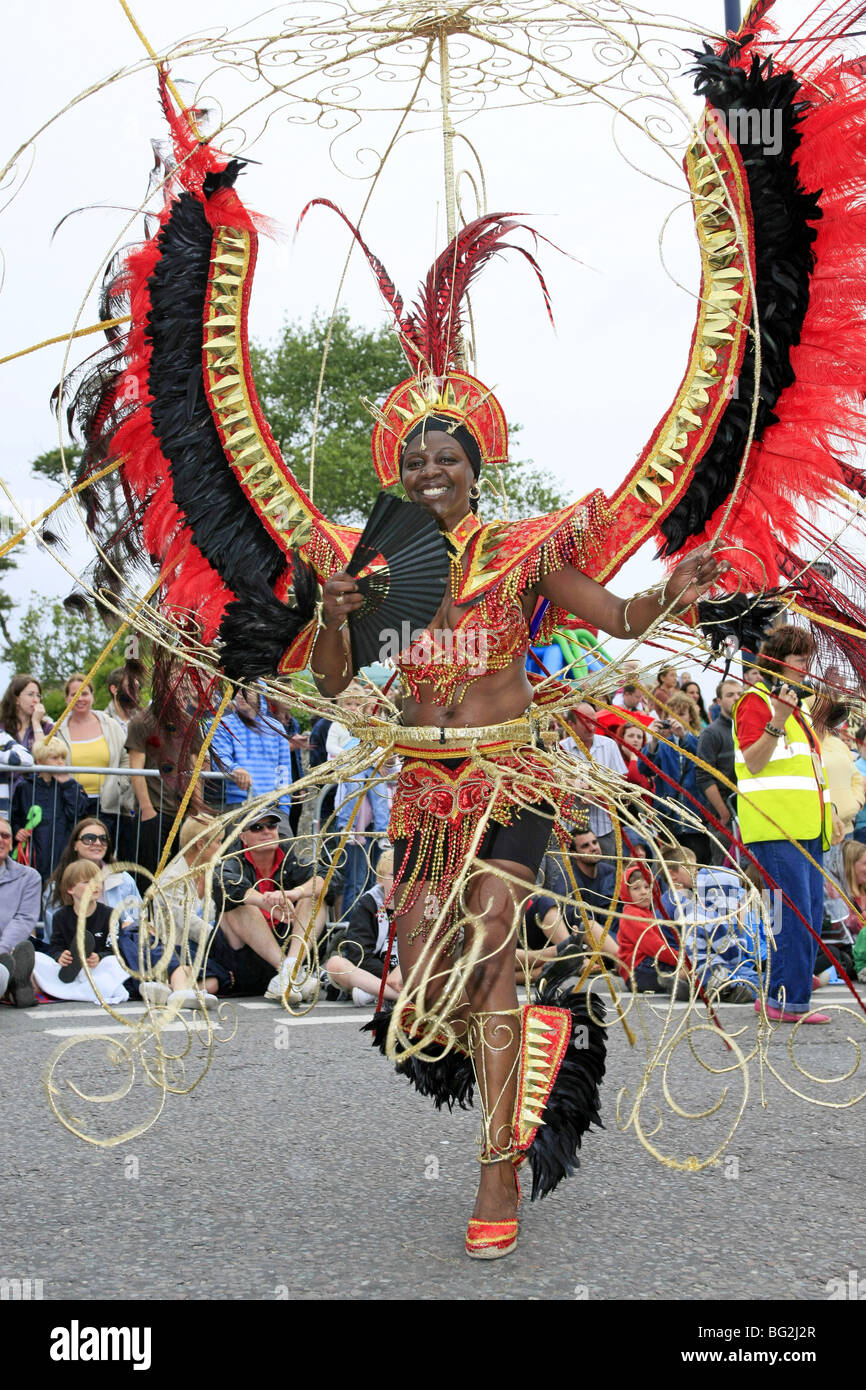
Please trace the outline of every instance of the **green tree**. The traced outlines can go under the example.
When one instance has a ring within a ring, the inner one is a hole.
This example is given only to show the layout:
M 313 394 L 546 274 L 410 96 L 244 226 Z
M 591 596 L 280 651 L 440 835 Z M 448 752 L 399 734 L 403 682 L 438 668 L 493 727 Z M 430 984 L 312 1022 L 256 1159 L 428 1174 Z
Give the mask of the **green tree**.
M 17 672 L 30 672 L 37 676 L 43 687 L 47 711 L 54 717 L 63 707 L 62 688 L 69 676 L 76 671 L 87 672 L 109 639 L 103 623 L 97 617 L 91 620 L 67 610 L 59 600 L 46 599 L 32 591 L 29 606 L 20 617 L 18 638 L 6 643 L 1 658 Z M 94 680 L 95 703 L 98 708 L 108 702 L 108 692 L 105 678 L 112 667 L 122 663 L 122 655 L 114 662 L 110 657 Z M 59 702 L 49 696 L 49 692 L 60 692 Z
M 362 396 L 380 406 L 392 388 L 408 375 L 408 367 L 396 336 L 384 328 L 372 331 L 353 325 L 344 311 L 334 318 L 318 416 L 314 479 L 314 501 L 330 520 L 359 524 L 368 515 L 379 489 L 371 458 L 370 441 L 373 420 L 361 402 Z M 316 313 L 308 326 L 288 321 L 276 346 L 251 348 L 253 372 L 263 409 L 285 459 L 304 488 L 309 488 L 310 452 L 317 389 L 327 331 L 327 317 Z M 531 464 L 513 460 L 502 469 L 502 481 L 515 519 L 567 505 L 554 478 Z M 519 426 L 509 425 L 512 440 L 519 433 Z
M 64 448 L 62 454 L 59 446 L 40 454 L 30 465 L 31 474 L 57 484 L 64 491 L 67 486 L 66 476 L 64 472 L 64 459 L 69 476 L 74 480 L 82 450 L 81 445 L 73 444 Z

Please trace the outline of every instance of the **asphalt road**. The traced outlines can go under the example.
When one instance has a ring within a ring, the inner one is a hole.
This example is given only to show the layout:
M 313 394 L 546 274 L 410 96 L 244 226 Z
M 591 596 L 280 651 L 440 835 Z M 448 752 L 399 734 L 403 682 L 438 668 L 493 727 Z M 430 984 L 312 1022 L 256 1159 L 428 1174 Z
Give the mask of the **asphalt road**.
M 833 1280 L 866 1275 L 861 1198 L 866 1159 L 866 1104 L 842 1110 L 800 1101 L 773 1076 L 773 1068 L 828 1102 L 866 1090 L 866 1064 L 852 1080 L 822 1088 L 794 1071 L 786 1046 L 790 1028 L 774 1033 L 764 1065 L 752 1058 L 746 1112 L 717 1165 L 692 1173 L 667 1167 L 614 1118 L 617 1091 L 637 1084 L 664 1024 L 644 1009 L 634 1049 L 618 1024 L 611 1030 L 603 1129 L 585 1140 L 582 1170 L 547 1200 L 523 1205 L 519 1248 L 510 1258 L 488 1264 L 466 1260 L 461 1241 L 474 1196 L 474 1113 L 439 1114 L 402 1081 L 357 1031 L 370 1011 L 320 1003 L 306 1019 L 290 1020 L 276 1004 L 238 1001 L 236 1035 L 214 1045 L 210 1068 L 190 1095 L 169 1095 L 154 1127 L 115 1147 L 95 1147 L 69 1134 L 49 1109 L 44 1079 L 51 1056 L 74 1040 L 56 1075 L 59 1093 L 94 1131 L 106 1136 L 131 1128 L 152 1111 L 160 1093 L 137 1076 L 127 1098 L 90 1105 L 67 1089 L 68 1078 L 93 1091 L 118 1089 L 127 1072 L 106 1060 L 106 1045 L 78 1041 L 102 1020 L 85 1005 L 52 1005 L 25 1011 L 0 1008 L 0 1121 L 3 1133 L 1 1278 L 41 1279 L 44 1299 L 529 1299 L 828 1300 Z M 677 1118 L 663 1100 L 662 1129 L 646 1142 L 679 1159 L 710 1154 L 729 1131 L 743 1095 L 742 1072 L 730 1071 L 731 1057 L 709 1033 L 675 1047 L 667 1079 L 675 1105 L 692 1113 L 711 1108 L 726 1089 L 719 1113 L 701 1120 Z M 865 1042 L 864 1020 L 841 1013 L 830 1027 L 801 1029 L 800 1065 L 815 1075 L 843 1074 L 854 1062 L 849 1037 Z M 723 1012 L 725 1026 L 755 1043 L 756 1015 L 744 1006 Z M 659 1068 L 642 1112 L 647 1132 L 662 1088 Z M 179 1050 L 188 1039 L 182 1026 L 163 1039 Z M 188 1067 L 195 1074 L 200 1045 L 193 1035 Z M 843 991 L 827 990 L 820 999 L 844 1004 Z M 668 1030 L 683 1020 L 682 1006 L 676 1006 Z M 126 1020 L 141 1018 L 134 1006 L 123 1007 Z M 108 1044 L 125 1041 L 122 1022 Z

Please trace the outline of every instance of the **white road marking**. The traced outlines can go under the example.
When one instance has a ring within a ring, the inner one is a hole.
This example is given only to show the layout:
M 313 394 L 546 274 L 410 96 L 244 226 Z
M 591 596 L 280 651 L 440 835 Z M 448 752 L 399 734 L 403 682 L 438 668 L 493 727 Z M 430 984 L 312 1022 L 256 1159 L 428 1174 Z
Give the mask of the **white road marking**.
M 131 1029 L 122 1025 L 110 1024 L 103 1027 L 91 1025 L 84 1025 L 80 1028 L 70 1027 L 50 1028 L 43 1030 L 44 1034 L 58 1037 L 120 1035 L 128 1034 Z M 279 1021 L 288 1023 L 292 1027 L 354 1023 L 360 1028 L 366 1016 L 360 1013 L 358 1016 L 346 1016 L 331 1018 L 306 1018 L 294 1019 L 286 1015 Z M 185 1031 L 189 1028 L 201 1031 L 206 1030 L 204 1021 L 190 1020 L 189 1023 L 178 1021 L 161 1025 L 160 1032 Z M 219 1021 L 214 1019 L 213 1032 L 219 1032 Z

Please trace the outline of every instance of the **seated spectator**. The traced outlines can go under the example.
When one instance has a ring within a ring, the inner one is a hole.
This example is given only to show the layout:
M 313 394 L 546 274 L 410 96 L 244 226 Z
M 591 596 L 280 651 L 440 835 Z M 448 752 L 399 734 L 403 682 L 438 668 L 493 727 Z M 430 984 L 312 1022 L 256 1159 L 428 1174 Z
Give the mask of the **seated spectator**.
M 828 876 L 824 884 L 824 908 L 822 928 L 822 943 L 815 960 L 813 988 L 834 982 L 838 978 L 836 969 L 838 965 L 850 976 L 859 972 L 857 943 L 866 919 L 866 845 L 854 839 L 847 839 L 832 847 L 824 856 L 824 868 Z
M 679 969 L 678 942 L 673 931 L 657 921 L 652 910 L 652 886 L 648 870 L 640 864 L 630 864 L 623 873 L 623 907 L 617 935 L 617 945 L 621 975 L 626 987 L 639 992 L 675 992 L 678 999 L 689 998 L 689 981 Z
M 67 866 L 60 881 L 61 906 L 54 915 L 50 953 L 36 952 L 33 968 L 33 980 L 40 990 L 55 999 L 117 1004 L 138 996 L 137 987 L 125 967 L 118 960 L 112 947 L 111 910 L 98 899 L 101 876 L 99 867 L 91 860 L 78 859 Z M 86 919 L 83 960 L 79 952 L 78 921 L 82 913 Z M 84 961 L 90 973 L 90 978 L 84 968 Z
M 224 992 L 239 995 L 264 994 L 266 998 L 296 1004 L 315 995 L 319 984 L 304 936 L 312 922 L 312 935 L 318 939 L 325 921 L 324 905 L 313 920 L 313 911 L 324 881 L 298 861 L 291 846 L 288 820 L 275 813 L 266 812 L 241 831 L 241 849 L 221 861 L 217 884 L 218 925 L 211 948 L 211 958 L 228 972 L 229 982 Z M 288 935 L 288 948 L 286 958 L 281 945 Z M 290 976 L 298 968 L 295 983 L 290 987 Z
M 99 899 L 112 911 L 120 909 L 119 926 L 123 928 L 138 925 L 141 900 L 135 881 L 129 873 L 115 868 L 110 835 L 107 825 L 97 818 L 85 817 L 75 826 L 46 888 L 44 917 L 49 936 L 55 910 L 63 905 L 60 893 L 60 885 L 64 871 L 69 864 L 79 859 L 95 863 L 103 872 Z
M 180 830 L 181 852 L 167 866 L 148 895 L 150 929 L 146 937 L 134 928 L 122 934 L 120 950 L 130 970 L 139 979 L 146 976 L 139 986 L 140 996 L 153 1007 L 170 1006 L 216 1008 L 219 989 L 227 990 L 230 984 L 229 972 L 207 954 L 215 915 L 213 899 L 206 899 L 205 870 L 219 855 L 223 834 L 210 818 L 187 818 Z
M 584 919 L 577 904 L 571 901 L 561 905 L 552 897 L 544 894 L 536 894 L 528 899 L 524 908 L 524 924 L 520 939 L 525 945 L 525 961 L 534 973 L 544 968 L 546 962 L 559 954 L 569 941 L 581 949 L 588 949 L 598 955 L 616 959 L 618 955 L 616 938 L 617 926 L 616 917 L 609 924 L 600 914 L 596 917 L 589 914 Z
M 54 736 L 34 742 L 33 758 L 37 764 L 53 767 L 58 771 L 42 771 L 20 781 L 13 793 L 11 815 L 12 831 L 19 849 L 18 859 L 38 870 L 44 883 L 53 872 L 77 822 L 88 814 L 90 798 L 68 771 L 68 747 L 62 739 Z
M 16 743 L 12 737 L 4 731 L 0 731 L 0 768 L 27 768 L 32 766 L 34 761 L 33 755 L 21 744 Z M 11 804 L 14 793 L 12 775 L 0 775 L 0 815 L 5 818 L 10 815 Z
M 19 864 L 11 859 L 12 835 L 10 823 L 0 817 L 0 964 L 7 976 L 3 994 L 17 1007 L 31 1007 L 35 1001 L 31 980 L 35 948 L 30 938 L 38 922 L 41 896 L 41 879 L 35 869 Z
M 669 718 L 654 721 L 649 730 L 650 738 L 646 750 L 646 758 L 664 775 L 656 777 L 656 808 L 673 836 L 680 842 L 693 850 L 699 862 L 706 863 L 709 849 L 706 835 L 701 826 L 694 757 L 697 749 L 697 736 L 693 726 L 698 722 L 697 710 L 690 698 L 681 692 L 674 692 L 668 699 Z
M 93 710 L 93 689 L 85 683 L 83 675 L 76 673 L 67 680 L 64 691 L 66 701 L 76 700 L 67 718 L 57 726 L 56 736 L 62 739 L 68 750 L 72 773 L 89 798 L 88 812 L 93 815 L 102 810 L 107 815 L 121 811 L 128 813 L 133 810 L 133 797 L 128 777 L 111 776 L 105 777 L 93 772 L 75 772 L 76 768 L 86 767 L 107 768 L 129 768 L 123 728 L 104 712 Z
M 603 922 L 616 905 L 615 900 L 617 874 L 614 862 L 603 859 L 598 837 L 590 830 L 576 829 L 572 836 L 570 853 L 566 861 L 559 856 L 545 855 L 541 868 L 543 886 L 551 893 L 562 899 L 572 898 L 576 886 L 584 912 Z M 580 910 L 577 906 L 578 919 L 582 921 Z
M 389 957 L 388 948 L 391 925 L 391 911 L 385 907 L 393 887 L 394 867 L 393 850 L 386 850 L 381 855 L 377 866 L 375 887 L 362 895 L 351 911 L 346 932 L 340 941 L 337 952 L 328 959 L 325 967 L 331 980 L 337 988 L 350 995 L 354 1004 L 360 1008 L 377 1003 L 382 978 L 387 968 L 384 999 L 396 1000 L 402 987 L 402 978 L 397 960 L 395 944 Z
M 390 792 L 383 773 L 369 767 L 352 780 L 336 785 L 334 804 L 334 830 L 340 836 L 349 831 L 340 866 L 343 883 L 342 912 L 346 917 L 368 887 L 375 872 L 380 844 L 385 842 L 390 818 Z M 348 727 L 334 720 L 328 730 L 326 749 L 329 760 L 358 745 L 359 739 L 350 733 Z M 359 714 L 370 708 L 371 696 L 359 682 L 352 682 L 342 697 L 341 704 Z
M 180 852 L 168 863 L 157 881 L 156 894 L 173 920 L 177 943 L 187 940 L 197 944 L 203 934 L 208 935 L 214 923 L 214 904 L 211 900 L 206 920 L 205 911 L 206 869 L 218 859 L 223 841 L 223 832 L 219 825 L 206 816 L 185 818 L 179 833 Z
M 744 893 L 739 875 L 720 868 L 698 868 L 692 851 L 680 846 L 665 848 L 662 853 L 665 868 L 660 878 L 661 906 L 666 917 L 674 923 L 683 942 L 687 962 L 705 993 L 717 994 L 722 1001 L 734 1003 L 753 1002 L 760 992 L 760 982 L 754 962 L 749 959 L 740 936 L 739 913 Z
M 596 711 L 592 704 L 584 700 L 567 713 L 566 720 L 572 735 L 559 742 L 561 751 L 577 760 L 590 762 L 625 777 L 626 765 L 614 740 L 598 732 Z M 616 839 L 611 816 L 603 805 L 589 805 L 589 824 L 599 843 L 602 853 L 606 859 L 613 860 L 616 852 Z

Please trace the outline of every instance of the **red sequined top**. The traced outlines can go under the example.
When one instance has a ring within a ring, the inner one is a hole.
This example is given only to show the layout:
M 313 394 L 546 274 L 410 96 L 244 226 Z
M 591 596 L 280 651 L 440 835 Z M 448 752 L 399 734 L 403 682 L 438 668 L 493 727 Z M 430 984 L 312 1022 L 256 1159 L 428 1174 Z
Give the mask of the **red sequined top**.
M 530 647 L 529 625 L 520 598 L 549 574 L 568 565 L 582 569 L 590 549 L 602 547 L 610 518 L 603 493 L 595 492 L 578 504 L 549 515 L 515 523 L 480 523 L 474 515 L 464 519 L 451 539 L 456 554 L 452 564 L 452 600 L 465 610 L 453 630 L 419 631 L 395 661 L 406 688 L 415 700 L 422 701 L 421 686 L 432 687 L 434 704 L 446 705 L 462 698 L 469 684 L 526 657 Z M 535 640 L 543 642 L 563 614 L 551 604 Z

